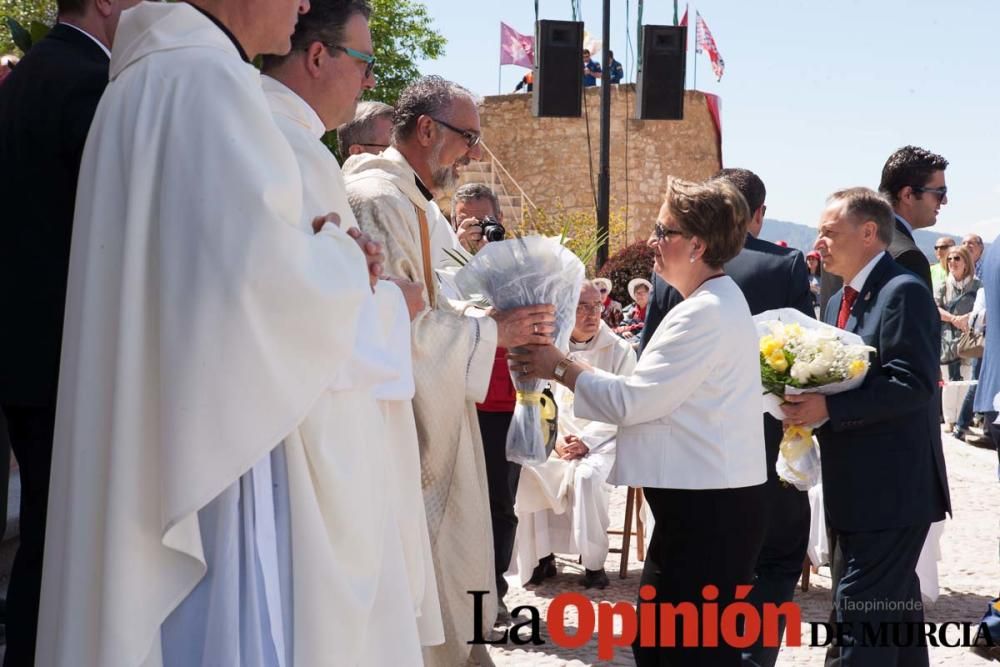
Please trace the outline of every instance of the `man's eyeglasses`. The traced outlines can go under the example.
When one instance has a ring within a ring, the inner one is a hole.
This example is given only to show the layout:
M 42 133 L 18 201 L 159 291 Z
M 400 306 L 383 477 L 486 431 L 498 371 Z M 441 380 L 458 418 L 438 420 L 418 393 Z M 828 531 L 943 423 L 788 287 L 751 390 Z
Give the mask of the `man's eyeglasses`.
M 942 250 L 947 250 L 955 246 L 953 245 L 955 244 L 948 244 L 946 245 L 936 245 L 935 244 L 934 249 L 939 251 Z
M 366 143 L 360 143 L 356 145 L 375 148 L 385 149 L 390 146 L 386 144 Z
M 659 240 L 663 240 L 664 238 L 676 236 L 684 236 L 684 232 L 680 230 L 668 228 L 660 223 L 656 222 L 654 226 L 654 233 L 658 241 Z
M 429 116 L 432 120 L 450 130 L 462 136 L 466 140 L 468 148 L 472 148 L 480 142 L 482 136 L 478 133 L 470 130 L 463 130 L 437 118 Z
M 944 199 L 947 195 L 947 187 L 933 188 L 928 188 L 920 186 L 913 186 L 912 189 L 914 192 L 923 193 L 928 193 L 936 195 L 939 201 Z
M 364 72 L 365 80 L 371 76 L 376 64 L 376 59 L 374 55 L 366 54 L 357 50 L 335 44 L 323 43 L 326 47 L 343 52 L 350 57 L 366 63 L 366 68 Z
M 599 314 L 603 312 L 603 304 L 599 303 L 585 304 L 582 303 L 577 305 L 577 313 L 580 314 L 591 314 L 589 313 Z

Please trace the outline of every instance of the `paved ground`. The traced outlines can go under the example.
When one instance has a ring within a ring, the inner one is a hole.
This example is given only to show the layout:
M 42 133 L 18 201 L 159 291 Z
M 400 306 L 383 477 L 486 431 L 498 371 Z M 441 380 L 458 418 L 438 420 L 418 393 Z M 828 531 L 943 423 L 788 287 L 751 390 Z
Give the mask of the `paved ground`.
M 942 559 L 939 563 L 940 598 L 926 613 L 927 621 L 959 621 L 978 622 L 990 600 L 1000 589 L 1000 560 L 997 553 L 1000 540 L 1000 485 L 997 481 L 997 455 L 993 450 L 976 448 L 946 436 L 945 447 L 955 517 L 947 522 L 941 543 Z M 559 576 L 533 591 L 513 587 L 508 595 L 508 607 L 524 604 L 538 607 L 543 617 L 542 630 L 546 644 L 542 646 L 491 648 L 490 653 L 497 665 L 581 666 L 595 664 L 634 665 L 630 651 L 619 651 L 611 662 L 599 662 L 596 657 L 596 640 L 577 650 L 561 649 L 552 643 L 545 628 L 544 617 L 552 597 L 561 592 L 581 592 L 593 601 L 636 601 L 637 580 L 642 567 L 633 550 L 630 556 L 628 577 L 623 580 L 612 574 L 612 585 L 603 591 L 585 591 L 577 582 L 582 570 L 573 557 L 558 557 Z M 809 592 L 796 591 L 796 601 L 801 605 L 803 621 L 826 621 L 831 603 L 829 571 L 822 567 L 819 573 L 811 575 Z M 934 666 L 983 666 L 990 663 L 962 648 L 930 648 L 930 663 Z M 777 666 L 819 666 L 823 664 L 824 649 L 803 646 L 795 648 L 783 648 Z M 624 511 L 624 491 L 616 488 L 611 505 L 612 526 L 621 527 Z M 609 573 L 617 573 L 620 555 L 611 553 L 606 566 Z M 803 640 L 808 643 L 808 626 L 803 624 Z M 612 545 L 617 547 L 617 538 L 612 538 Z

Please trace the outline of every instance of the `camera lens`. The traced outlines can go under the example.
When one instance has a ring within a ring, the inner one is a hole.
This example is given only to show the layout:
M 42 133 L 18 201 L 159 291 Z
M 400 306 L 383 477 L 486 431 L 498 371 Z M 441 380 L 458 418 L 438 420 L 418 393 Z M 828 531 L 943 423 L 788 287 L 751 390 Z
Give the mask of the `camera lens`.
M 505 237 L 505 229 L 496 219 L 491 216 L 487 216 L 482 220 L 480 224 L 483 236 L 487 242 L 503 241 Z

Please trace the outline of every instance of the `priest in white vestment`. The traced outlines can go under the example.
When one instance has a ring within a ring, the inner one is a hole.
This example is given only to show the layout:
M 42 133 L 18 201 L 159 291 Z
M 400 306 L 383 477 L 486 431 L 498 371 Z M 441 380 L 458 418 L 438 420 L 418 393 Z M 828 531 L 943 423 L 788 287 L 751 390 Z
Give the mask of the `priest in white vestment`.
M 573 416 L 573 391 L 556 383 L 553 390 L 558 410 L 558 442 L 548 461 L 541 465 L 522 467 L 516 507 L 518 518 L 516 545 L 516 563 L 521 584 L 540 584 L 543 580 L 556 574 L 554 552 L 579 554 L 585 570 L 582 582 L 585 587 L 604 588 L 609 584 L 604 565 L 609 550 L 608 527 L 609 486 L 607 480 L 614 462 L 616 426 Z M 593 367 L 619 375 L 630 375 L 636 364 L 636 355 L 630 344 L 612 332 L 601 318 L 603 307 L 601 294 L 592 282 L 585 282 L 582 288 L 569 350 L 573 357 Z
M 455 236 L 431 198 L 455 182 L 458 166 L 479 157 L 479 119 L 475 101 L 468 91 L 439 77 L 426 77 L 410 85 L 397 101 L 392 143 L 381 155 L 357 155 L 345 162 L 348 197 L 360 227 L 385 246 L 387 273 L 425 284 L 426 309 L 413 321 L 411 341 L 416 389 L 413 405 L 418 433 L 423 491 L 446 641 L 444 645 L 424 649 L 425 665 L 448 667 L 464 664 L 470 653 L 469 641 L 492 628 L 496 614 L 491 527 L 484 458 L 474 403 L 485 398 L 497 344 L 507 348 L 551 339 L 554 328 L 554 307 L 547 305 L 513 309 L 487 317 L 469 317 L 456 310 L 442 295 L 433 268 Z M 480 628 L 474 628 L 474 598 L 467 591 L 486 591 Z M 489 665 L 489 656 L 479 644 L 473 657 Z
M 380 383 L 399 377 L 391 362 L 359 353 L 358 332 L 364 313 L 375 309 L 371 287 L 380 270 L 378 248 L 324 220 L 327 211 L 305 211 L 298 162 L 271 115 L 251 56 L 285 52 L 304 0 L 198 0 L 193 3 L 143 3 L 122 15 L 111 63 L 110 83 L 99 105 L 84 152 L 71 255 L 36 664 L 45 667 L 364 665 L 373 639 L 367 635 L 373 611 L 388 591 L 407 590 L 405 576 L 384 583 L 380 568 L 398 540 L 388 499 L 369 490 L 386 483 L 380 442 L 368 439 L 381 420 L 376 403 L 363 397 Z M 399 626 L 392 640 L 419 649 L 414 623 Z M 317 217 L 317 234 L 303 228 L 302 220 Z M 344 420 L 344 401 L 351 404 L 351 419 Z
M 324 134 L 352 118 L 361 92 L 375 86 L 375 77 L 365 61 L 331 48 L 327 44 L 341 44 L 360 54 L 373 53 L 368 23 L 368 9 L 360 3 L 346 4 L 341 0 L 311 0 L 311 10 L 300 18 L 292 39 L 293 49 L 287 56 L 265 56 L 263 63 L 263 87 L 276 122 L 295 153 L 302 175 L 304 211 L 331 210 L 339 214 L 341 230 L 358 227 L 349 204 L 340 165 L 321 139 Z M 395 616 L 402 613 L 416 619 L 422 645 L 443 644 L 444 637 L 425 512 L 421 496 L 419 455 L 412 403 L 414 389 L 409 341 L 410 318 L 423 309 L 422 286 L 414 282 L 380 280 L 375 292 L 377 312 L 362 321 L 358 343 L 373 349 L 382 360 L 391 360 L 400 371 L 400 379 L 379 384 L 374 389 L 383 418 L 381 437 L 373 431 L 368 439 L 384 441 L 390 478 L 386 485 L 368 491 L 392 497 L 409 589 L 386 600 L 390 605 L 375 610 L 368 632 L 386 651 L 400 648 L 398 642 L 386 640 L 400 623 Z M 377 664 L 407 664 L 418 656 L 382 656 Z M 303 218 L 303 229 L 310 229 L 311 219 Z M 402 602 L 407 592 L 412 599 L 409 607 Z M 397 566 L 386 562 L 382 570 Z

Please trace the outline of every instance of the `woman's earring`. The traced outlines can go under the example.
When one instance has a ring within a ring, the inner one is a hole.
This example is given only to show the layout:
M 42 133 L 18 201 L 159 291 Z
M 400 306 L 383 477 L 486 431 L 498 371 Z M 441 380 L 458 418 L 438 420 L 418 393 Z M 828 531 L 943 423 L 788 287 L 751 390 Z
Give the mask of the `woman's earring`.
M 689 257 L 690 263 L 694 263 L 696 259 L 697 258 L 693 255 L 692 255 Z

